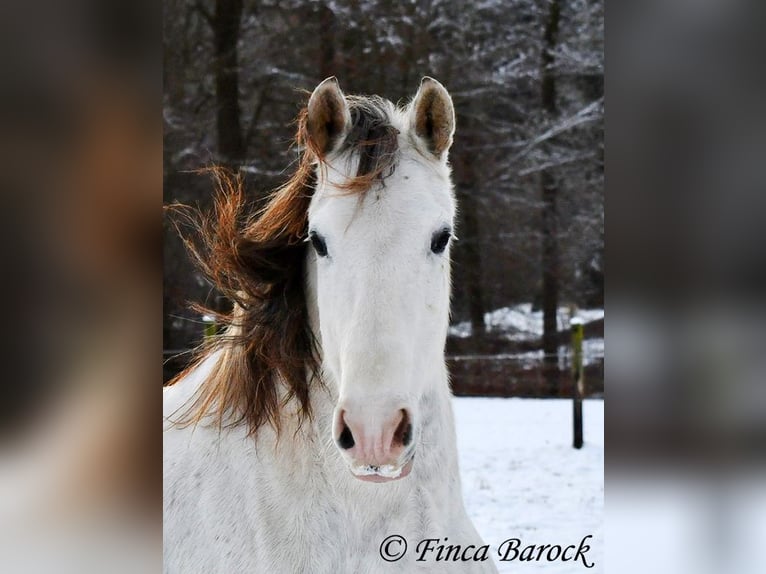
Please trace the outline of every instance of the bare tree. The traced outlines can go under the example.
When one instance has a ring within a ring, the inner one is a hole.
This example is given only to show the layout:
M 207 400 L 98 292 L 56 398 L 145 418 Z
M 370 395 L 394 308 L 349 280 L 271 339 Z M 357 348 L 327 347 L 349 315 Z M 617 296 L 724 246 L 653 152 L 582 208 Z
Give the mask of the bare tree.
M 543 204 L 542 211 L 542 293 L 544 372 L 550 394 L 555 394 L 559 387 L 558 348 L 559 266 L 557 190 L 556 179 L 549 168 L 539 171 L 539 182 Z M 546 118 L 554 118 L 557 112 L 556 99 L 556 79 L 553 69 L 554 57 L 558 36 L 560 17 L 560 0 L 550 0 L 544 31 L 541 62 L 541 106 Z
M 220 159 L 226 163 L 235 163 L 244 158 L 245 153 L 242 129 L 239 96 L 239 67 L 238 46 L 243 8 L 243 0 L 216 0 L 212 14 L 200 0 L 194 6 L 212 28 L 214 40 L 217 136 L 217 148 Z

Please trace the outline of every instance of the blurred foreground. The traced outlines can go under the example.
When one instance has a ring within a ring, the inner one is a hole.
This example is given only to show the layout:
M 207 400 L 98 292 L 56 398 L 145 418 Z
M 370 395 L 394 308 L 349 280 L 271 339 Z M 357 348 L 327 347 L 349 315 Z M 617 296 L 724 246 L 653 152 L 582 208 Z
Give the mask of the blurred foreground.
M 766 455 L 766 240 L 762 218 L 766 210 L 766 113 L 766 77 L 759 58 L 763 51 L 763 3 L 733 0 L 669 1 L 617 8 L 610 12 L 607 87 L 610 102 L 607 141 L 608 158 L 607 275 L 608 340 L 606 434 L 607 565 L 610 572 L 625 574 L 731 573 L 750 574 L 766 572 Z
M 2 7 L 2 83 L 0 87 L 2 204 L 0 230 L 3 315 L 3 388 L 0 411 L 0 570 L 9 573 L 92 574 L 161 571 L 161 457 L 159 371 L 156 358 L 161 347 L 161 244 L 162 140 L 160 114 L 160 11 L 140 2 L 59 2 L 36 0 Z

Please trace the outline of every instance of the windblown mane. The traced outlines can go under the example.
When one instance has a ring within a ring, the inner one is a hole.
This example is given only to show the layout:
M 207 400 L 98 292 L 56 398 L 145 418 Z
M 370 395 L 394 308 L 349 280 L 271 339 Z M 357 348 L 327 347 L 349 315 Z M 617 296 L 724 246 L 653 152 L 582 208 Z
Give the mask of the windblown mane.
M 181 205 L 175 211 L 194 230 L 191 235 L 181 234 L 188 251 L 199 268 L 219 292 L 234 303 L 232 313 L 223 314 L 195 305 L 196 310 L 216 316 L 219 324 L 226 326 L 221 334 L 208 339 L 198 350 L 196 361 L 169 384 L 174 384 L 215 351 L 220 351 L 219 358 L 190 403 L 174 422 L 182 426 L 196 424 L 210 414 L 219 428 L 245 423 L 252 435 L 266 423 L 279 431 L 282 406 L 292 399 L 296 399 L 300 420 L 311 416 L 310 385 L 318 382 L 319 360 L 315 336 L 310 329 L 304 284 L 307 242 L 308 209 L 316 184 L 316 170 L 325 168 L 324 158 L 312 147 L 306 128 L 307 111 L 304 107 L 298 117 L 295 144 L 302 150 L 294 176 L 275 191 L 263 210 L 253 213 L 246 200 L 241 178 L 219 168 L 211 168 L 217 185 L 213 211 L 210 215 Z M 348 97 L 352 126 L 340 150 L 358 157 L 357 175 L 349 178 L 342 187 L 350 193 L 363 193 L 377 180 L 382 180 L 394 171 L 397 152 L 397 131 L 391 124 L 392 103 L 379 97 Z

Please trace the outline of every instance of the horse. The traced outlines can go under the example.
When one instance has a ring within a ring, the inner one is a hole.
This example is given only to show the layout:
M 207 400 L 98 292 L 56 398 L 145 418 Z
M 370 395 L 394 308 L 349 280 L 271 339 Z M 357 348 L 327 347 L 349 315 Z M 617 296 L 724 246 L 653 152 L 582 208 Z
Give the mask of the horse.
M 463 505 L 451 392 L 444 355 L 451 291 L 450 256 L 456 207 L 448 156 L 456 124 L 452 97 L 438 81 L 425 76 L 410 104 L 400 106 L 377 96 L 345 96 L 334 77 L 317 85 L 298 117 L 295 141 L 300 153 L 294 175 L 257 211 L 245 200 L 240 179 L 220 176 L 214 211 L 197 219 L 200 241 L 186 240 L 191 253 L 216 287 L 234 302 L 223 332 L 209 341 L 196 362 L 164 390 L 164 571 L 170 574 L 263 572 L 268 574 L 415 572 L 487 573 L 497 571 Z M 436 544 L 449 556 L 436 556 Z

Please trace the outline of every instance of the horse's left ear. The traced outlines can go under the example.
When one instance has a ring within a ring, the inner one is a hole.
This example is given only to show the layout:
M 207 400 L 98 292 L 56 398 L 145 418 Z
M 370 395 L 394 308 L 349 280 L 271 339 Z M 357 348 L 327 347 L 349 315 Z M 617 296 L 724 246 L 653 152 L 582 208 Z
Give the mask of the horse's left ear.
M 422 79 L 419 89 L 410 107 L 410 124 L 415 133 L 426 145 L 427 149 L 437 157 L 441 159 L 443 155 L 451 146 L 455 129 L 455 118 L 454 109 L 451 97 L 443 85 L 433 78 L 427 76 Z

